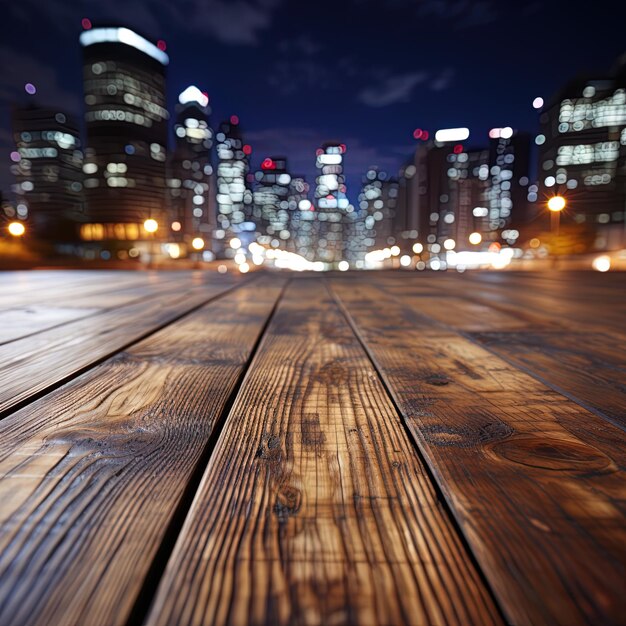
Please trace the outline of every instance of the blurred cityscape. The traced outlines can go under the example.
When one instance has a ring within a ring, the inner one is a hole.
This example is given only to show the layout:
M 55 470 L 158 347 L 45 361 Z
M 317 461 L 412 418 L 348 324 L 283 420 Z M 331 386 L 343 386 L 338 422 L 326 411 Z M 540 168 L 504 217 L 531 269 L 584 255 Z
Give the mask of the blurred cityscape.
M 244 273 L 262 266 L 315 271 L 389 268 L 425 270 L 548 267 L 557 261 L 604 271 L 626 266 L 626 54 L 600 76 L 577 76 L 527 104 L 537 110 L 539 133 L 508 127 L 495 127 L 485 136 L 476 136 L 467 128 L 409 128 L 416 148 L 396 173 L 373 165 L 363 173 L 361 189 L 347 189 L 344 167 L 351 152 L 340 136 L 323 142 L 311 157 L 319 174 L 312 182 L 290 168 L 288 154 L 255 155 L 259 170 L 251 168 L 253 146 L 246 141 L 245 122 L 234 115 L 220 123 L 212 120 L 208 94 L 193 84 L 180 93 L 174 112 L 166 109 L 166 70 L 169 60 L 164 41 L 151 41 L 123 25 L 97 27 L 84 18 L 80 41 L 83 57 L 84 121 L 47 104 L 34 83 L 23 86 L 30 102 L 14 106 L 12 122 L 15 146 L 9 166 L 16 182 L 1 199 L 0 264 L 51 262 L 100 266 L 180 266 L 216 264 L 220 271 L 236 269 Z

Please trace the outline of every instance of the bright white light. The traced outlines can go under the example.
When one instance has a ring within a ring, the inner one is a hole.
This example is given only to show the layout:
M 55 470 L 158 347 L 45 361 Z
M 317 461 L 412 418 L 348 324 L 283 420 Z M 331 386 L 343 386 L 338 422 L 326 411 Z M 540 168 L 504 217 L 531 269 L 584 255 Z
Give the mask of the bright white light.
M 166 66 L 169 62 L 169 58 L 167 54 L 152 43 L 128 28 L 95 28 L 90 30 L 86 30 L 81 33 L 79 38 L 80 42 L 83 47 L 99 43 L 122 43 L 132 47 L 144 53 Z
M 482 238 L 481 234 L 477 232 L 474 232 L 469 235 L 469 242 L 474 245 L 477 245 L 481 243 L 482 239 Z
M 403 255 L 400 259 L 400 264 L 404 267 L 408 267 L 411 263 L 411 257 L 408 255 Z
M 539 97 L 537 97 L 533 100 L 532 104 L 533 108 L 538 109 L 539 109 L 544 105 L 544 101 L 543 98 Z
M 308 199 L 304 199 L 300 201 L 298 205 L 299 209 L 304 211 L 312 209 L 311 208 L 311 203 Z
M 347 261 L 343 260 L 344 261 L 339 262 L 338 267 L 339 270 L 342 271 L 347 271 L 349 268 L 349 264 Z
M 322 154 L 317 157 L 320 163 L 326 165 L 339 165 L 342 161 L 342 156 L 339 154 Z
M 610 257 L 606 255 L 596 257 L 593 261 L 592 264 L 593 269 L 600 272 L 606 272 L 610 270 L 611 265 L 611 261 Z
M 390 250 L 392 256 L 398 256 L 400 253 L 400 248 L 397 246 L 392 246 Z
M 235 255 L 234 260 L 236 264 L 240 265 L 246 262 L 246 255 L 240 252 Z
M 234 249 L 239 249 L 241 246 L 241 240 L 235 237 L 230 240 L 230 247 Z
M 184 90 L 179 96 L 179 100 L 180 104 L 185 104 L 193 102 L 200 104 L 200 106 L 205 107 L 208 105 L 209 100 L 207 96 L 203 93 L 195 86 L 191 85 Z
M 469 136 L 469 129 L 465 128 L 453 128 L 451 129 L 444 129 L 440 130 L 435 133 L 435 140 L 441 142 L 462 141 L 466 140 Z
M 455 248 L 456 244 L 455 240 L 450 238 L 444 241 L 443 245 L 446 250 L 452 250 Z
M 414 243 L 412 247 L 414 253 L 416 254 L 420 254 L 423 250 L 423 245 L 420 243 Z
M 494 128 L 489 131 L 489 138 L 502 138 L 507 139 L 513 136 L 513 129 L 510 127 L 505 127 L 503 128 Z
M 246 273 L 248 272 L 250 268 L 248 264 L 249 263 L 243 263 L 239 265 L 239 268 L 238 268 L 241 273 Z

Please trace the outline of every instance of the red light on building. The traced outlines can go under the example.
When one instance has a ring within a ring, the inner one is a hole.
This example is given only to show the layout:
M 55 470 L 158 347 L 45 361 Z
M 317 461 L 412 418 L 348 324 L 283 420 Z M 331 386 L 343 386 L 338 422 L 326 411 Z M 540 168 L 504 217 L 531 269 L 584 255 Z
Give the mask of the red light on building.
M 342 153 L 345 153 L 347 151 L 347 147 L 346 144 L 340 144 L 340 149 Z
M 252 153 L 252 148 L 250 145 L 246 144 L 245 144 L 242 149 L 244 153 L 244 154 L 249 155 Z
M 202 93 L 207 99 L 207 104 L 209 100 L 209 96 L 208 92 L 204 91 Z
M 316 155 L 319 156 L 323 154 L 324 154 L 324 150 L 320 148 L 316 150 Z
M 413 132 L 413 137 L 416 139 L 421 139 L 423 135 L 424 131 L 422 129 L 418 128 L 416 128 Z
M 83 18 L 81 22 L 81 24 L 84 30 L 88 30 L 92 28 L 92 24 L 89 18 Z
M 456 154 L 461 154 L 463 151 L 463 146 L 460 144 L 458 144 L 454 146 L 453 151 Z
M 238 125 L 239 123 L 239 119 L 237 115 L 232 115 L 230 118 L 230 123 L 233 125 Z
M 425 130 L 422 131 L 421 139 L 424 141 L 428 140 L 429 136 L 429 131 Z
M 277 167 L 275 163 L 271 158 L 267 158 L 263 161 L 261 166 L 263 170 L 273 170 Z
M 161 51 L 165 51 L 167 47 L 166 44 L 167 43 L 163 40 L 158 40 L 157 45 L 157 46 Z

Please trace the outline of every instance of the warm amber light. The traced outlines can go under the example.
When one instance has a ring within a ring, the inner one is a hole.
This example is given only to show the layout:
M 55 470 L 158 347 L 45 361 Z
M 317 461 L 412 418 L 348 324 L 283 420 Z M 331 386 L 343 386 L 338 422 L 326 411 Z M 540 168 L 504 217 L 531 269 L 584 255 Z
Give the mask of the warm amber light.
M 469 235 L 469 242 L 474 245 L 477 245 L 481 243 L 482 239 L 482 238 L 481 234 L 477 232 L 474 232 Z
M 566 204 L 565 198 L 559 195 L 551 197 L 548 201 L 547 206 L 550 211 L 557 212 L 561 211 L 565 208 Z
M 199 237 L 197 237 L 192 240 L 192 247 L 196 250 L 200 250 L 204 247 L 205 243 L 203 239 Z
M 155 233 L 158 229 L 158 222 L 154 219 L 150 218 L 145 220 L 144 225 L 143 225 L 145 230 L 149 233 Z
M 12 236 L 19 237 L 23 236 L 26 230 L 24 225 L 20 222 L 11 222 L 8 226 L 8 231 Z

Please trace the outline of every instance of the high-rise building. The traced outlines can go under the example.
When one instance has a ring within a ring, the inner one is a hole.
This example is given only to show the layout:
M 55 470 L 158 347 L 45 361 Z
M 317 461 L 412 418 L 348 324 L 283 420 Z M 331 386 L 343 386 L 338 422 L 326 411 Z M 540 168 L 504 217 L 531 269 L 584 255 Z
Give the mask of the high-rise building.
M 210 184 L 213 171 L 211 163 L 211 149 L 213 142 L 213 133 L 209 123 L 210 109 L 207 95 L 191 85 L 180 94 L 176 110 L 174 149 L 170 158 L 168 183 L 170 198 L 170 217 L 168 226 L 174 239 L 179 241 L 190 240 L 196 236 L 209 237 L 215 226 L 215 216 L 212 212 L 211 197 L 215 193 Z
M 612 72 L 600 77 L 580 77 L 570 82 L 547 103 L 541 113 L 541 131 L 534 141 L 539 147 L 538 167 L 539 171 L 538 189 L 529 190 L 538 217 L 548 223 L 546 204 L 548 197 L 559 194 L 566 198 L 567 205 L 561 216 L 562 224 L 573 223 L 591 231 L 594 249 L 612 249 L 624 244 L 625 231 L 624 227 L 626 200 L 626 55 L 618 61 Z
M 77 122 L 69 115 L 54 109 L 45 109 L 33 105 L 13 109 L 13 130 L 16 149 L 11 155 L 13 161 L 12 170 L 16 180 L 14 189 L 17 200 L 16 209 L 18 217 L 25 218 L 27 214 L 37 238 L 57 242 L 70 242 L 76 239 L 78 234 L 78 225 L 83 219 L 83 159 Z
M 228 121 L 222 122 L 216 135 L 217 161 L 217 223 L 214 235 L 216 249 L 219 254 L 234 252 L 227 247 L 231 239 L 239 239 L 242 235 L 252 237 L 255 226 L 251 221 L 253 197 L 247 182 L 247 177 L 249 170 L 249 156 L 251 152 L 251 147 L 243 142 L 238 117 L 233 115 Z
M 166 108 L 165 77 L 168 60 L 163 41 L 156 45 L 130 29 L 122 27 L 105 27 L 86 30 L 80 36 L 83 53 L 83 70 L 87 145 L 84 165 L 88 223 L 81 228 L 83 240 L 111 240 L 132 242 L 167 236 L 166 152 L 169 114 Z M 155 233 L 146 233 L 142 226 L 147 219 L 156 220 L 160 229 Z
M 344 144 L 330 142 L 322 145 L 316 155 L 316 167 L 321 171 L 316 179 L 315 202 L 317 227 L 317 244 L 316 259 L 327 264 L 337 264 L 343 259 L 343 221 L 350 205 L 346 193 L 345 178 L 343 174 L 343 156 L 346 151 Z
M 260 170 L 255 173 L 256 187 L 253 195 L 254 201 L 253 218 L 257 227 L 257 242 L 262 245 L 270 245 L 272 241 L 277 242 L 281 248 L 288 248 L 288 242 L 291 236 L 289 228 L 290 221 L 289 204 L 291 177 L 288 172 L 286 157 L 268 157 L 263 160 Z
M 296 253 L 310 261 L 314 261 L 314 255 L 316 236 L 315 227 L 316 223 L 314 207 L 308 197 L 310 188 L 303 175 L 293 175 L 289 187 L 288 207 L 289 211 L 289 227 L 290 237 L 288 241 L 288 249 Z
M 429 253 L 436 256 L 448 250 L 477 250 L 476 245 L 469 242 L 469 235 L 479 232 L 481 241 L 486 247 L 491 243 L 514 244 L 519 232 L 509 227 L 513 219 L 522 219 L 526 212 L 526 187 L 528 183 L 529 151 L 529 135 L 517 132 L 510 128 L 495 128 L 490 131 L 489 147 L 467 148 L 457 136 L 469 136 L 465 128 L 442 132 L 444 140 L 432 140 L 418 145 L 415 155 L 401 170 L 399 205 L 394 227 L 400 247 L 407 248 L 403 243 L 421 243 Z

